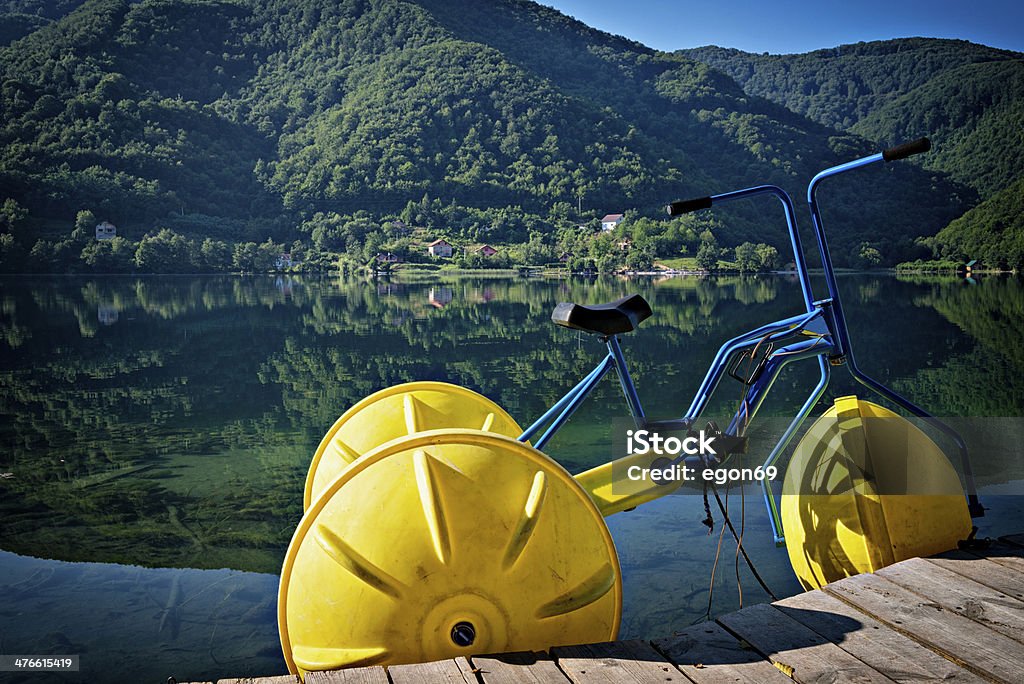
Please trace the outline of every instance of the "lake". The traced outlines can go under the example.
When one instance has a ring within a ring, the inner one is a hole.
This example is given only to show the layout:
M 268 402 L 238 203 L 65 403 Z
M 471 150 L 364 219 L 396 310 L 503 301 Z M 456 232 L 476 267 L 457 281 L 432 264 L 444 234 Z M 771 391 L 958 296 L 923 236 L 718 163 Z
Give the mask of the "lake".
M 0 682 L 186 681 L 286 672 L 277 636 L 276 591 L 283 554 L 302 510 L 302 488 L 309 461 L 323 434 L 346 408 L 377 389 L 412 380 L 441 380 L 472 387 L 500 404 L 525 427 L 599 361 L 604 349 L 597 340 L 551 325 L 550 312 L 558 301 L 598 303 L 638 291 L 650 301 L 655 315 L 621 340 L 641 397 L 650 415 L 677 416 L 684 412 L 720 344 L 736 334 L 801 311 L 799 286 L 792 276 L 588 280 L 458 276 L 400 280 L 268 277 L 28 277 L 0 279 L 0 475 L 0 654 L 82 655 L 79 675 L 0 674 Z M 839 278 L 858 357 L 865 370 L 939 415 L 980 420 L 972 461 L 988 514 L 977 522 L 982 537 L 1024 531 L 1024 456 L 999 435 L 1019 435 L 1024 403 L 1024 289 L 1017 279 L 992 277 L 973 283 L 956 279 L 853 273 Z M 744 605 L 767 599 L 737 555 L 731 535 L 719 543 L 721 517 L 712 500 L 713 533 L 700 523 L 705 514 L 700 493 L 659 500 L 607 519 L 622 563 L 624 590 L 623 638 L 664 636 L 703 618 L 709 611 L 709 586 L 717 557 L 711 615 L 729 611 Z M 608 378 L 544 451 L 575 473 L 612 458 L 609 423 L 625 414 L 617 382 Z M 729 495 L 731 518 L 744 526 L 744 545 L 768 585 L 780 597 L 800 591 L 784 549 L 774 547 L 760 492 Z M 790 416 L 817 381 L 812 361 L 789 365 L 762 409 L 763 416 Z M 725 380 L 705 415 L 724 425 L 741 396 L 740 384 Z M 856 391 L 847 373 L 839 367 L 822 402 Z M 751 455 L 763 457 L 771 445 L 751 443 Z

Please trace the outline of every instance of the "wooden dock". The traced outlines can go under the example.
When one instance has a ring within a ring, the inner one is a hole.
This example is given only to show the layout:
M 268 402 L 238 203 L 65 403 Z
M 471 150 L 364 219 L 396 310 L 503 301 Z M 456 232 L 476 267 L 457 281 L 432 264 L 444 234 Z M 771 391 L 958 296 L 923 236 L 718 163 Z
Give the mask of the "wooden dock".
M 933 558 L 907 560 L 874 573 L 847 578 L 817 590 L 775 602 L 748 607 L 651 642 L 639 640 L 553 648 L 548 652 L 478 656 L 422 664 L 364 668 L 309 674 L 306 684 L 516 684 L 520 682 L 540 684 L 647 682 L 783 684 L 794 681 L 804 684 L 830 682 L 1024 682 L 1024 534 L 1005 537 L 985 549 L 949 552 Z M 296 684 L 294 675 L 262 678 L 220 680 L 218 684 Z

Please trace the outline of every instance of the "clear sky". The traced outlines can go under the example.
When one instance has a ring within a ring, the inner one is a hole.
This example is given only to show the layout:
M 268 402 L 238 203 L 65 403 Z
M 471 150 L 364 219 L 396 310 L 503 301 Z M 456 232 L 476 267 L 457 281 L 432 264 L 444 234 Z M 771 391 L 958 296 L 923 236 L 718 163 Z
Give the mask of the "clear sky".
M 667 51 L 711 44 L 754 52 L 793 53 L 857 42 L 913 36 L 959 38 L 996 47 L 1024 52 L 1024 0 L 792 0 L 538 0 L 595 28 L 632 39 L 654 48 Z

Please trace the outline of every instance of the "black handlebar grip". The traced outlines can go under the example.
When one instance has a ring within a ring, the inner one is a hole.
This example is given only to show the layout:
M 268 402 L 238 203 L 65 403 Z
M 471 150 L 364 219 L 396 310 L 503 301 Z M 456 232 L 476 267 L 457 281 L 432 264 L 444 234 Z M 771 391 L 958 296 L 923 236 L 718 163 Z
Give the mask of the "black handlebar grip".
M 687 213 L 693 212 L 698 210 L 710 208 L 712 205 L 712 198 L 709 196 L 693 199 L 673 202 L 665 207 L 669 216 L 678 216 Z
M 903 159 L 912 155 L 929 151 L 931 148 L 930 140 L 925 136 L 920 139 L 890 148 L 886 149 L 882 152 L 883 158 L 886 162 Z

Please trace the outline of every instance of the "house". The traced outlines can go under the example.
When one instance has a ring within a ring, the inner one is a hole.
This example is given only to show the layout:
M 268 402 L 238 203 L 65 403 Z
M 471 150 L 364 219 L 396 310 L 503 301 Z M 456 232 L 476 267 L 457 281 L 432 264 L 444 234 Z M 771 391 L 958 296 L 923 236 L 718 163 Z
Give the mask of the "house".
M 566 263 L 574 256 L 572 252 L 563 252 L 558 256 L 558 261 L 562 263 Z
M 375 256 L 375 261 L 382 263 L 400 263 L 403 261 L 402 257 L 396 254 L 389 252 L 378 252 Z
M 277 269 L 289 268 L 293 266 L 294 262 L 290 253 L 281 253 L 278 257 L 275 263 Z
M 481 254 L 486 258 L 492 257 L 497 254 L 498 250 L 487 244 L 482 245 L 484 246 L 479 247 L 476 251 Z
M 608 214 L 601 219 L 601 226 L 603 231 L 611 231 L 622 222 L 624 218 L 624 214 Z
M 452 245 L 443 239 L 438 239 L 428 245 L 427 250 L 430 256 L 434 257 L 451 258 L 453 251 Z
M 98 241 L 110 240 L 116 237 L 116 227 L 111 223 L 107 221 L 105 221 L 95 226 L 95 236 Z
M 631 248 L 632 242 L 631 238 L 626 237 L 617 243 L 618 249 L 621 251 L 627 251 Z

